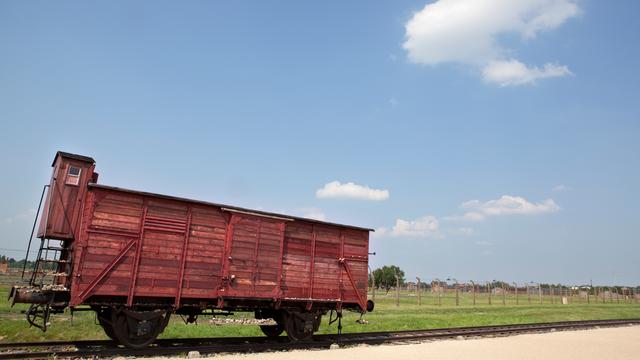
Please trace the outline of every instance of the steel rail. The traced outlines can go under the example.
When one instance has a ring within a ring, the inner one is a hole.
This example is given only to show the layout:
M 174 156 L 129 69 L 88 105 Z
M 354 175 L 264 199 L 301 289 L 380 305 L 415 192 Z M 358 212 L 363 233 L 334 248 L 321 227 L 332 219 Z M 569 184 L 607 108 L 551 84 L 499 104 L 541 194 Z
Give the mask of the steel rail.
M 132 356 L 153 356 L 182 354 L 192 351 L 198 351 L 202 354 L 258 352 L 299 349 L 317 349 L 326 348 L 335 343 L 343 345 L 366 344 L 378 344 L 400 342 L 412 342 L 445 338 L 495 336 L 503 336 L 524 333 L 564 330 L 585 329 L 603 326 L 609 327 L 640 324 L 640 319 L 624 319 L 620 320 L 596 320 L 485 326 L 414 330 L 391 332 L 348 333 L 340 335 L 316 335 L 311 342 L 290 342 L 283 336 L 273 340 L 263 337 L 192 338 L 178 339 L 160 339 L 147 349 L 133 350 L 116 346 L 112 341 L 104 340 L 31 342 L 9 343 L 0 343 L 0 359 L 32 359 L 49 358 L 53 356 L 60 358 Z

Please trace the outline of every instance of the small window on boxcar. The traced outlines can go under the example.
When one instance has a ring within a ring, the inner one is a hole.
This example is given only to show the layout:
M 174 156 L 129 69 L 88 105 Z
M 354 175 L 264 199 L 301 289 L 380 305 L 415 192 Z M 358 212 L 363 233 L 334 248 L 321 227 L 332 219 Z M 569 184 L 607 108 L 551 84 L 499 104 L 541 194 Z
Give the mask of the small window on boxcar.
M 66 179 L 65 184 L 70 185 L 75 185 L 75 186 L 79 185 L 80 176 L 81 172 L 81 168 L 73 166 L 69 166 Z

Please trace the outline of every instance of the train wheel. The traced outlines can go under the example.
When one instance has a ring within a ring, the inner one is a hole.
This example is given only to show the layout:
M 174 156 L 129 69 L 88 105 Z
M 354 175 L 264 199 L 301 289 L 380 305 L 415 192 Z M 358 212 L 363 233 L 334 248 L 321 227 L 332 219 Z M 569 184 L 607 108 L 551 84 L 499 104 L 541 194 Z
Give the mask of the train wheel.
M 321 323 L 322 315 L 317 315 L 314 320 L 314 326 L 313 324 L 314 330 L 314 332 L 318 331 Z
M 311 339 L 313 334 L 316 323 L 319 325 L 318 315 L 311 313 L 295 311 L 286 311 L 284 314 L 284 326 L 290 340 L 295 341 L 307 341 Z
M 282 324 L 279 324 L 275 325 L 260 325 L 261 330 L 267 337 L 272 338 L 276 338 L 281 335 L 284 331 L 284 325 Z
M 112 326 L 115 337 L 121 344 L 129 348 L 136 349 L 144 348 L 154 342 L 157 337 L 164 329 L 168 323 L 170 315 L 168 311 L 163 310 L 143 311 L 119 310 L 121 311 L 112 311 Z
M 255 310 L 255 319 L 265 319 L 272 318 L 276 321 L 276 325 L 260 325 L 260 329 L 266 336 L 270 338 L 274 338 L 279 336 L 283 333 L 285 328 L 283 318 L 281 311 L 265 310 Z
M 107 336 L 112 340 L 117 341 L 111 322 L 111 309 L 102 309 L 100 310 L 96 310 L 97 316 L 98 321 Z
M 105 333 L 110 339 L 114 341 L 118 341 L 115 334 L 113 327 L 109 324 L 103 324 L 102 322 L 100 323 Z

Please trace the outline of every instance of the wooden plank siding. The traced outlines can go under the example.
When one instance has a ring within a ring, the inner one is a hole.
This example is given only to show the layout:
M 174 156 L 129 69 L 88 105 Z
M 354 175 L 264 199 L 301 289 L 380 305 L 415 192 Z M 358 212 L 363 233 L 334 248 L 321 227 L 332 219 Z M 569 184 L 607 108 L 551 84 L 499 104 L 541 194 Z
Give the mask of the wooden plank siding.
M 97 297 L 114 296 L 126 297 L 134 305 L 139 298 L 158 298 L 178 305 L 189 299 L 214 303 L 221 297 L 232 299 L 259 299 L 273 301 L 299 301 L 310 305 L 329 300 L 352 306 L 358 303 L 358 292 L 366 301 L 367 277 L 368 231 L 295 219 L 287 219 L 233 211 L 218 206 L 123 191 L 113 188 L 89 187 L 73 259 L 73 280 L 71 290 L 71 306 L 89 303 Z M 348 262 L 358 290 L 353 288 L 344 267 L 340 261 L 341 257 Z
M 93 162 L 89 162 L 61 157 L 57 155 L 54 160 L 53 171 L 44 205 L 45 210 L 42 215 L 42 219 L 39 224 L 38 229 L 37 236 L 41 238 L 45 236 L 52 239 L 67 240 L 72 240 L 74 237 L 74 231 L 77 227 L 77 223 L 81 213 L 82 202 L 87 192 L 87 188 L 84 184 L 88 183 L 94 176 L 94 166 Z M 76 183 L 67 181 L 70 167 L 81 170 Z

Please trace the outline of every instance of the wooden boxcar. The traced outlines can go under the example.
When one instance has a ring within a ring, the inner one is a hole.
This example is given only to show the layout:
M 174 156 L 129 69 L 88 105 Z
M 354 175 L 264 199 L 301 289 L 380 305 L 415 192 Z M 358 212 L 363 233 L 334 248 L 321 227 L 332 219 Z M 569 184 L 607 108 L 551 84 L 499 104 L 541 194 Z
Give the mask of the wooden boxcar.
M 267 336 L 278 336 L 285 330 L 292 340 L 308 339 L 319 326 L 321 316 L 334 309 L 339 314 L 345 309 L 363 312 L 374 307 L 367 302 L 369 229 L 212 203 L 124 189 L 97 184 L 94 159 L 58 151 L 53 163 L 53 174 L 48 188 L 37 235 L 42 240 L 31 279 L 13 287 L 11 294 L 13 302 L 32 303 L 27 315 L 29 322 L 45 330 L 49 314 L 70 307 L 74 310 L 89 307 L 97 312 L 99 322 L 111 338 L 130 347 L 143 347 L 152 342 L 165 327 L 171 313 L 181 314 L 193 322 L 200 313 L 237 310 L 254 311 L 257 318 L 273 318 L 276 324 L 260 326 Z

